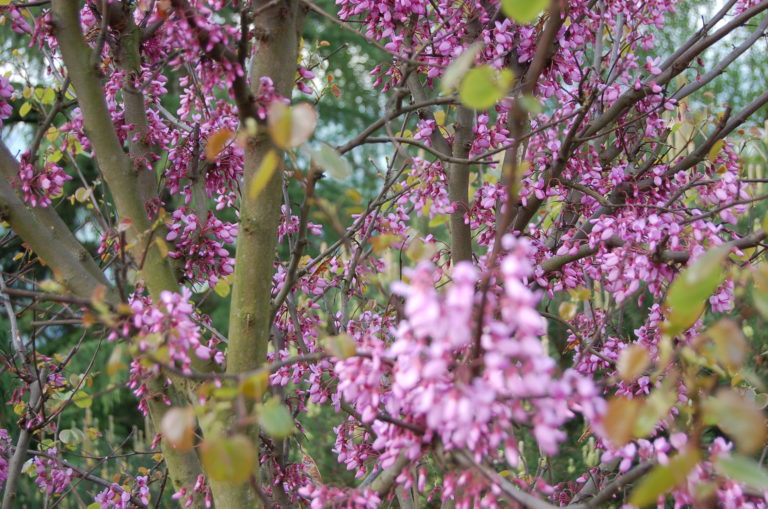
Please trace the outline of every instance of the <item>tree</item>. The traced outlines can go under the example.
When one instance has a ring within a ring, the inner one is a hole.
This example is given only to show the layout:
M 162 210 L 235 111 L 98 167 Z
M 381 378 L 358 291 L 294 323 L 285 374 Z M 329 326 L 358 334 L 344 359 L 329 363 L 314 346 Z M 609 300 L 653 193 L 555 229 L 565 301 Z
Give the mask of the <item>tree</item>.
M 737 107 L 706 99 L 707 88 L 763 38 L 768 24 L 768 1 L 729 0 L 668 53 L 660 51 L 656 35 L 675 14 L 675 1 L 547 0 L 408 1 L 204 0 L 0 1 L 0 25 L 9 51 L 0 82 L 0 118 L 6 122 L 0 152 L 0 218 L 4 221 L 2 291 L 8 331 L 2 375 L 17 421 L 0 430 L 0 482 L 4 482 L 2 509 L 24 502 L 101 507 L 144 507 L 177 501 L 185 507 L 531 507 L 678 504 L 765 507 L 765 374 L 759 348 L 767 338 L 754 328 L 768 315 L 768 270 L 765 265 L 762 179 L 745 175 L 744 164 L 766 132 L 746 123 L 768 103 L 768 92 L 742 86 Z M 135 396 L 136 413 L 117 425 L 90 410 L 102 399 L 125 388 Z M 329 477 L 319 452 L 330 448 L 357 480 Z M 340 69 L 368 67 L 373 82 L 366 93 L 366 79 Z M 140 414 L 150 419 L 142 436 Z

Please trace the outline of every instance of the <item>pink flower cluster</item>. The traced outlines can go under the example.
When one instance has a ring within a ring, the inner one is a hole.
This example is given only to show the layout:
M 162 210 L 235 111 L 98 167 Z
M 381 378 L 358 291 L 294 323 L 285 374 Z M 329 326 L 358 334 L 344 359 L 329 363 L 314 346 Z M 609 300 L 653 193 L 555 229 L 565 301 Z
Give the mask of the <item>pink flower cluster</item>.
M 46 450 L 46 456 L 35 456 L 33 460 L 33 466 L 35 475 L 34 480 L 40 490 L 45 492 L 48 495 L 60 494 L 68 487 L 74 475 L 74 471 L 70 468 L 61 466 L 59 462 L 55 459 L 58 453 L 56 447 Z
M 24 201 L 32 207 L 47 207 L 51 205 L 52 199 L 60 195 L 63 190 L 63 186 L 65 182 L 72 179 L 61 167 L 51 162 L 46 162 L 42 170 L 38 170 L 24 158 L 22 159 L 18 176 L 19 181 L 18 185 L 23 195 Z
M 98 504 L 99 509 L 131 509 L 135 506 L 131 500 L 133 496 L 145 506 L 149 504 L 150 498 L 150 494 L 147 476 L 136 476 L 133 481 L 133 486 L 131 491 L 126 490 L 123 486 L 115 484 L 103 490 L 94 498 L 94 502 Z
M 212 493 L 204 475 L 200 475 L 199 474 L 193 487 L 183 487 L 171 496 L 173 500 L 178 500 L 185 507 L 190 507 L 194 503 L 196 498 L 201 497 L 206 508 L 210 508 L 212 505 Z
M 2 129 L 2 120 L 11 116 L 12 112 L 12 107 L 6 99 L 12 98 L 13 92 L 13 87 L 8 79 L 0 74 L 0 129 Z
M 195 312 L 194 306 L 190 299 L 192 294 L 187 288 L 183 288 L 181 294 L 167 291 L 161 292 L 160 302 L 154 305 L 148 297 L 133 296 L 130 305 L 134 316 L 122 327 L 121 333 L 123 337 L 133 336 L 141 352 L 156 352 L 159 347 L 167 348 L 167 357 L 171 362 L 178 363 L 183 370 L 190 371 L 192 354 L 201 359 L 212 359 L 222 365 L 224 361 L 224 354 L 216 348 L 213 340 L 205 341 L 194 318 Z
M 122 338 L 130 339 L 136 344 L 143 355 L 151 355 L 150 360 L 161 363 L 166 362 L 175 365 L 187 373 L 191 371 L 192 355 L 200 359 L 207 360 L 211 359 L 218 364 L 224 365 L 224 353 L 217 348 L 218 341 L 215 337 L 207 340 L 203 337 L 196 322 L 198 318 L 191 299 L 191 291 L 185 287 L 180 293 L 165 291 L 160 294 L 160 303 L 154 304 L 150 298 L 137 293 L 131 297 L 129 304 L 133 314 L 112 331 L 108 339 L 112 341 Z M 149 412 L 146 399 L 159 396 L 150 392 L 145 379 L 159 375 L 159 365 L 148 368 L 139 356 L 131 361 L 128 385 L 140 401 L 139 408 L 145 415 Z M 167 397 L 162 396 L 166 404 L 171 404 Z
M 219 279 L 233 272 L 234 260 L 230 255 L 224 244 L 233 244 L 237 235 L 237 224 L 222 222 L 209 211 L 204 221 L 194 213 L 185 208 L 180 208 L 173 212 L 172 219 L 166 239 L 174 243 L 175 249 L 169 252 L 169 257 L 181 260 L 183 264 L 185 278 L 194 283 L 207 282 L 211 287 L 215 286 Z
M 327 485 L 320 485 L 308 484 L 299 490 L 300 495 L 311 500 L 310 509 L 321 509 L 329 507 L 340 509 L 377 509 L 380 505 L 382 501 L 376 493 L 370 490 L 360 490 L 345 488 L 340 488 Z
M 10 459 L 12 452 L 12 439 L 7 429 L 0 428 L 0 485 L 4 485 L 8 475 L 8 467 L 9 465 L 8 460 Z
M 532 271 L 529 246 L 525 241 L 506 236 L 499 280 L 488 291 L 486 309 L 478 309 L 481 299 L 476 290 L 480 274 L 470 263 L 458 263 L 451 273 L 452 282 L 440 293 L 435 287 L 442 277 L 430 264 L 423 264 L 408 274 L 410 282 L 397 284 L 394 290 L 405 298 L 404 311 L 405 319 L 397 329 L 395 342 L 386 351 L 368 350 L 369 357 L 356 357 L 337 361 L 335 368 L 339 380 L 338 391 L 360 413 L 362 421 L 371 423 L 377 436 L 372 449 L 382 451 L 378 459 L 384 469 L 392 464 L 401 453 L 416 462 L 435 439 L 439 439 L 445 449 L 466 449 L 478 458 L 496 457 L 501 449 L 510 466 L 516 466 L 520 457 L 515 430 L 516 424 L 530 424 L 539 446 L 546 454 L 554 454 L 565 435 L 561 426 L 578 413 L 591 423 L 599 419 L 605 404 L 591 380 L 570 370 L 558 376 L 554 360 L 549 357 L 541 342 L 546 324 L 535 308 L 538 297 L 527 288 L 526 281 Z M 363 448 L 343 446 L 344 460 L 350 468 L 360 469 L 371 452 Z M 398 421 L 380 418 L 382 414 L 394 417 Z

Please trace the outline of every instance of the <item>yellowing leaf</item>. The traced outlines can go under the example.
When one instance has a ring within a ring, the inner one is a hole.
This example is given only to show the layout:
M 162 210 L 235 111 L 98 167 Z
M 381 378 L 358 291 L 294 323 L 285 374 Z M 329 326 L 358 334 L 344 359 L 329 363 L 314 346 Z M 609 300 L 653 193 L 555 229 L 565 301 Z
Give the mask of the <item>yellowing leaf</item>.
M 569 320 L 573 319 L 576 315 L 578 308 L 577 304 L 569 301 L 562 301 L 558 307 L 558 313 L 560 317 L 564 320 Z
M 654 390 L 641 407 L 636 416 L 633 429 L 635 437 L 646 437 L 652 433 L 660 421 L 669 415 L 670 410 L 677 400 L 677 393 L 666 386 L 663 386 Z
M 41 102 L 46 105 L 51 104 L 55 101 L 56 97 L 55 89 L 51 88 L 46 88 L 42 94 L 40 98 Z
M 231 438 L 215 438 L 206 440 L 201 446 L 200 450 L 202 463 L 206 473 L 212 480 L 239 484 L 246 482 L 254 471 L 258 459 L 256 449 L 248 438 L 242 435 L 236 435 Z
M 373 248 L 373 252 L 377 255 L 390 248 L 393 244 L 402 240 L 400 236 L 395 234 L 385 233 L 384 234 L 378 235 L 370 239 Z
M 92 193 L 92 189 L 83 187 L 80 187 L 75 191 L 74 196 L 77 201 L 82 203 L 88 201 Z
M 354 356 L 356 353 L 356 345 L 354 339 L 346 333 L 334 336 L 330 336 L 325 339 L 325 345 L 330 354 L 340 359 L 345 359 Z
M 23 103 L 19 110 L 19 114 L 21 117 L 25 117 L 31 110 L 32 106 L 30 102 L 26 102 L 24 103 Z
M 469 71 L 462 82 L 459 91 L 459 97 L 462 103 L 469 108 L 480 110 L 491 108 L 501 99 L 506 95 L 512 83 L 514 77 L 512 72 L 508 69 L 504 69 L 497 71 L 488 65 L 482 65 Z
M 268 111 L 268 131 L 275 145 L 281 148 L 288 148 L 291 137 L 291 127 L 292 121 L 291 116 L 290 107 L 280 101 L 275 101 L 270 104 Z
M 239 387 L 240 392 L 246 397 L 260 401 L 268 388 L 269 384 L 269 373 L 266 371 L 261 371 L 242 380 Z
M 731 319 L 724 318 L 712 325 L 705 333 L 707 337 L 711 338 L 714 344 L 714 352 L 717 362 L 724 367 L 732 371 L 739 369 L 746 362 L 749 349 L 747 341 L 742 332 L 741 328 L 738 323 Z
M 168 246 L 164 239 L 158 237 L 154 240 L 162 257 L 165 258 L 168 256 L 169 250 Z
M 118 344 L 113 350 L 107 362 L 106 372 L 110 377 L 114 377 L 117 373 L 119 371 L 127 368 L 126 364 L 122 362 L 123 350 L 122 345 Z
M 83 391 L 79 391 L 75 393 L 72 399 L 73 403 L 79 408 L 88 408 L 92 406 L 93 401 L 91 396 L 87 393 Z
M 426 242 L 419 238 L 417 238 L 410 243 L 406 249 L 406 254 L 408 258 L 415 262 L 419 262 L 419 261 L 432 258 L 437 250 L 436 246 L 430 242 Z
M 623 381 L 628 382 L 634 381 L 643 373 L 650 363 L 649 351 L 641 345 L 634 344 L 628 346 L 621 351 L 617 364 L 617 368 L 619 376 Z
M 194 411 L 191 407 L 183 408 L 174 407 L 168 410 L 161 420 L 160 427 L 160 431 L 172 448 L 182 452 L 190 451 L 193 447 L 196 422 Z
M 206 159 L 210 162 L 215 161 L 217 157 L 226 146 L 233 136 L 235 132 L 230 129 L 224 128 L 209 135 L 206 146 Z
M 502 9 L 504 14 L 514 21 L 520 24 L 528 24 L 535 20 L 540 14 L 549 4 L 551 0 L 502 0 Z
M 219 279 L 214 287 L 214 290 L 216 294 L 225 299 L 230 293 L 231 289 L 231 285 L 228 279 L 224 278 Z
M 45 136 L 48 141 L 52 142 L 57 138 L 59 134 L 59 129 L 55 126 L 50 126 L 46 131 Z
M 722 150 L 724 145 L 724 141 L 725 140 L 721 139 L 716 141 L 710 149 L 707 156 L 708 161 L 713 162 L 715 161 Z
M 280 162 L 280 156 L 276 150 L 269 150 L 267 154 L 264 157 L 255 175 L 253 176 L 249 185 L 249 193 L 248 195 L 251 200 L 256 199 L 266 186 L 274 174 L 278 167 Z
M 635 420 L 640 410 L 640 401 L 621 397 L 615 397 L 609 401 L 607 411 L 603 417 L 602 426 L 604 432 L 607 437 L 615 447 L 620 447 L 628 443 L 633 436 Z

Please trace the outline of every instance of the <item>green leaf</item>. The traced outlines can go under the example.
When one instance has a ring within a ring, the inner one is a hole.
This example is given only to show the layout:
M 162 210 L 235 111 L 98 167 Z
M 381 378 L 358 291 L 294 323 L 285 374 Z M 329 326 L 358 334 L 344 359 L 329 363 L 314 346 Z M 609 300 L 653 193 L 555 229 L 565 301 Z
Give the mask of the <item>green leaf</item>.
M 721 475 L 745 484 L 750 487 L 762 491 L 768 491 L 768 472 L 757 462 L 745 456 L 733 455 L 728 456 L 720 456 L 714 462 L 715 468 Z
M 660 465 L 656 467 L 646 476 L 642 480 L 633 491 L 630 497 L 629 503 L 634 506 L 643 507 L 655 504 L 659 496 L 666 493 L 684 481 L 689 473 L 700 460 L 699 450 L 689 449 L 670 459 L 668 465 Z
M 525 110 L 534 115 L 541 113 L 543 109 L 542 105 L 536 97 L 531 95 L 524 95 L 519 98 L 520 104 Z
M 459 96 L 462 103 L 469 108 L 480 110 L 491 108 L 501 99 L 506 95 L 511 85 L 514 78 L 512 71 L 505 69 L 498 71 L 487 65 L 483 65 L 470 70 L 466 75 L 460 87 Z
M 502 9 L 505 15 L 514 21 L 520 24 L 527 24 L 537 19 L 540 14 L 549 4 L 551 0 L 502 0 Z
M 276 439 L 282 439 L 286 438 L 292 434 L 294 430 L 294 421 L 288 408 L 282 403 L 278 397 L 273 397 L 260 407 L 258 415 L 259 424 L 267 434 Z
M 85 435 L 84 435 L 83 431 L 76 429 L 64 429 L 59 434 L 59 440 L 64 444 L 68 446 L 73 446 L 79 444 L 83 439 Z
M 351 175 L 353 171 L 352 167 L 347 160 L 342 157 L 337 150 L 326 144 L 322 144 L 319 150 L 310 150 L 310 156 L 313 162 L 321 169 L 337 180 L 342 180 L 347 178 Z
M 201 446 L 201 458 L 205 471 L 211 479 L 236 484 L 241 484 L 249 479 L 255 468 L 257 457 L 255 448 L 249 439 L 242 435 L 236 435 L 231 438 L 215 438 L 204 442 Z
M 92 406 L 93 399 L 90 395 L 83 391 L 79 391 L 73 395 L 72 400 L 77 407 L 82 408 L 88 408 Z
M 709 298 L 720 285 L 725 277 L 722 264 L 730 249 L 726 246 L 719 246 L 707 252 L 683 271 L 671 285 L 666 298 L 666 305 L 668 309 L 669 317 L 664 326 L 665 333 L 670 336 L 674 336 L 683 332 L 692 326 L 702 313 Z
M 476 42 L 471 45 L 447 67 L 441 81 L 441 93 L 447 94 L 460 83 L 462 79 L 473 65 L 476 55 L 482 50 L 483 46 L 481 42 Z

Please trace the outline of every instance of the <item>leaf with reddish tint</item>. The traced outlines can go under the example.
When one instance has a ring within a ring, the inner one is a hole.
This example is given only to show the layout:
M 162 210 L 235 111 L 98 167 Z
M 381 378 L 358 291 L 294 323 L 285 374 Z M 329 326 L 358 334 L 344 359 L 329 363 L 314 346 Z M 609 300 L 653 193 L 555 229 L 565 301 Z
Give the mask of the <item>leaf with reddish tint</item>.
M 623 381 L 628 382 L 636 380 L 646 369 L 650 363 L 650 358 L 648 350 L 644 346 L 637 344 L 626 346 L 621 352 L 617 364 L 617 369 L 619 376 Z
M 706 331 L 705 335 L 713 341 L 713 353 L 718 363 L 733 372 L 737 370 L 746 362 L 749 349 L 747 341 L 743 334 L 740 326 L 732 319 L 724 318 L 715 323 Z
M 194 433 L 196 425 L 196 421 L 194 411 L 191 407 L 183 408 L 174 407 L 168 410 L 161 421 L 160 426 L 160 430 L 163 436 L 174 449 L 184 452 L 191 450 L 194 442 Z
M 704 402 L 703 407 L 706 423 L 712 425 L 716 425 L 734 441 L 738 450 L 743 453 L 748 454 L 754 453 L 765 445 L 766 437 L 766 423 L 764 415 L 755 402 L 750 400 L 732 389 L 721 389 L 716 395 L 709 398 Z
M 219 154 L 223 151 L 234 135 L 234 131 L 225 128 L 210 134 L 207 140 L 205 153 L 207 161 L 211 162 L 215 161 Z
M 607 410 L 602 421 L 602 428 L 606 436 L 614 446 L 621 447 L 630 441 L 634 435 L 635 420 L 640 410 L 641 404 L 639 400 L 622 397 L 615 397 L 608 402 Z
M 291 111 L 291 130 L 288 144 L 288 148 L 295 148 L 309 140 L 314 132 L 317 124 L 317 113 L 312 105 L 305 102 L 294 106 Z
M 236 435 L 231 438 L 217 438 L 206 440 L 201 446 L 201 458 L 205 471 L 210 478 L 216 481 L 228 482 L 234 484 L 240 484 L 247 481 L 255 469 L 258 458 L 255 447 L 248 438 L 242 435 Z

